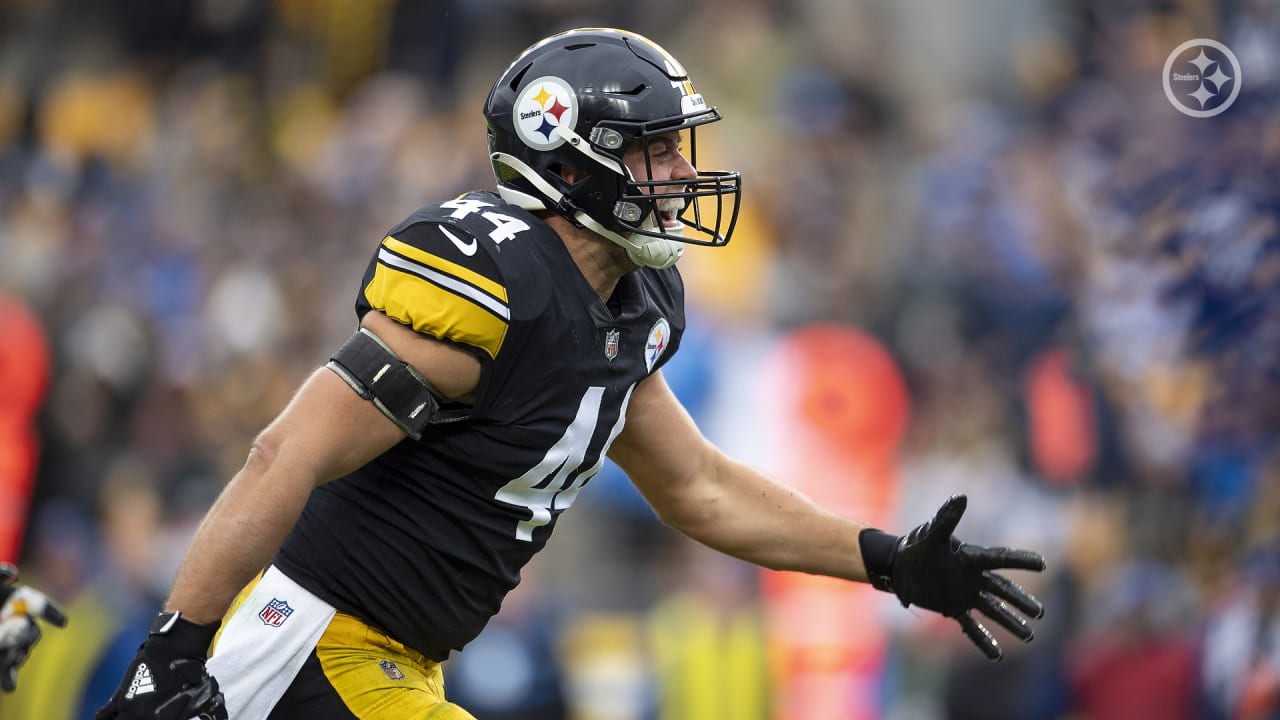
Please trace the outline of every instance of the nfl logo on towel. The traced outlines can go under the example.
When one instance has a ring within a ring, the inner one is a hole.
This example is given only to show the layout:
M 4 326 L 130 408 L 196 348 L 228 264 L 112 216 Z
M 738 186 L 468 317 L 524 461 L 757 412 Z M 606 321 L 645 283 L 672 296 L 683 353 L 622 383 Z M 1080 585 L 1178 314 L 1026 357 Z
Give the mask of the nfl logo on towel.
M 259 613 L 258 616 L 265 625 L 279 627 L 295 610 L 288 605 L 287 601 L 272 598 L 267 604 Z
M 405 676 L 395 663 L 394 661 L 384 659 L 378 663 L 379 665 L 388 678 L 398 681 L 403 680 Z

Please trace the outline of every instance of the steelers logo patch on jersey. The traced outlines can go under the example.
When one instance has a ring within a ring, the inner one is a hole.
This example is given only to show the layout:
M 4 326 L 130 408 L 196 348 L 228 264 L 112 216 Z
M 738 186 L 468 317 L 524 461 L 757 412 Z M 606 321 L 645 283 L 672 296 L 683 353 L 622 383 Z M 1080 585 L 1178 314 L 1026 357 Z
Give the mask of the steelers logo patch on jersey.
M 656 363 L 668 346 L 670 339 L 671 331 L 668 321 L 664 318 L 660 318 L 653 326 L 649 333 L 645 347 L 645 360 L 648 371 L 652 371 Z
M 560 127 L 573 129 L 577 119 L 577 102 L 575 93 L 565 81 L 553 76 L 545 76 L 529 82 L 521 92 L 513 106 L 513 123 L 520 140 L 531 148 L 543 151 L 554 149 L 564 143 L 564 139 L 555 131 Z

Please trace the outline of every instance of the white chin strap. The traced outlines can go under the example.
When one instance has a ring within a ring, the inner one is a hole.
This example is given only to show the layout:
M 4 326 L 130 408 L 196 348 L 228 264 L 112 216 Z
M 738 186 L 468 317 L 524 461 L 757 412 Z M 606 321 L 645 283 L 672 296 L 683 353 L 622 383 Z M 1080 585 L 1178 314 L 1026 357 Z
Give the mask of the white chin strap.
M 573 219 L 592 231 L 625 248 L 631 261 L 641 266 L 659 269 L 671 267 L 680 259 L 684 251 L 684 243 L 667 239 L 635 234 L 624 235 L 607 228 L 583 211 L 578 210 Z M 555 204 L 564 195 L 520 160 L 506 153 L 494 152 L 490 158 L 515 170 Z M 541 198 L 499 184 L 498 190 L 501 197 L 507 202 L 526 210 L 545 210 L 552 209 Z M 657 220 L 652 214 L 646 223 L 656 229 Z

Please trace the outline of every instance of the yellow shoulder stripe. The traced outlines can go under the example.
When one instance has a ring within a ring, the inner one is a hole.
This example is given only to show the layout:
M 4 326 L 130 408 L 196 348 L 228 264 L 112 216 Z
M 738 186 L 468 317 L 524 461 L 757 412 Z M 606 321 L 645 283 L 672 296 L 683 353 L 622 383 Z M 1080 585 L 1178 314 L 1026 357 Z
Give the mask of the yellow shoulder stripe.
M 505 303 L 508 299 L 505 286 L 482 275 L 462 266 L 444 259 L 401 241 L 391 236 L 387 236 L 382 243 L 385 247 L 403 256 L 436 269 L 465 281 L 496 297 Z
M 363 292 L 370 306 L 424 334 L 481 349 L 492 358 L 496 358 L 508 331 L 507 319 L 490 308 L 478 303 L 476 299 L 442 287 L 413 273 L 379 262 L 375 268 L 374 276 Z M 505 314 L 505 306 L 496 308 Z

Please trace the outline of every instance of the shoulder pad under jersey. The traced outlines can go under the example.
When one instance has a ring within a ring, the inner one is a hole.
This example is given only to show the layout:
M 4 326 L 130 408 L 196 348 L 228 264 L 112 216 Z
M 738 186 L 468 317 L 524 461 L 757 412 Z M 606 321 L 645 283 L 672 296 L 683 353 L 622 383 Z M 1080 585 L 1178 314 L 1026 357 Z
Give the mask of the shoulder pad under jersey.
M 543 276 L 522 270 L 532 256 L 523 248 L 513 252 L 520 243 L 533 241 L 535 234 L 550 231 L 541 222 L 490 193 L 471 193 L 451 200 L 423 207 L 386 235 L 365 277 L 357 307 L 376 309 L 420 332 L 443 340 L 475 347 L 494 359 L 503 345 L 512 317 L 513 284 Z M 528 301 L 530 292 L 521 294 Z

